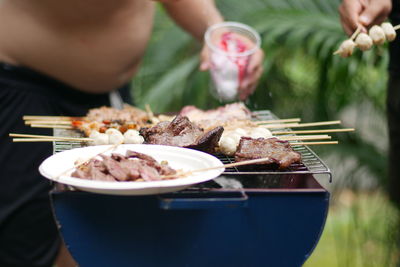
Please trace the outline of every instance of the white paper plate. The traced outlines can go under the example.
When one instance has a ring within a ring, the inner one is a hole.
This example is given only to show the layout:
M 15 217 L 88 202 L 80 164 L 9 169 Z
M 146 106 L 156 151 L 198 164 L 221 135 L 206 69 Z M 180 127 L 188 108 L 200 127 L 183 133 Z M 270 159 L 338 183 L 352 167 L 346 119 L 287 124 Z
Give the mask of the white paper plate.
M 40 173 L 47 178 L 56 182 L 72 186 L 80 190 L 98 193 L 118 195 L 142 195 L 157 194 L 178 191 L 195 184 L 210 180 L 218 176 L 224 171 L 223 167 L 216 169 L 203 172 L 198 172 L 186 177 L 169 180 L 157 181 L 137 182 L 99 181 L 76 178 L 70 176 L 73 171 L 74 162 L 79 159 L 88 159 L 102 152 L 106 155 L 113 153 L 119 153 L 125 155 L 126 150 L 131 150 L 150 155 L 158 161 L 166 160 L 173 169 L 187 171 L 211 167 L 223 166 L 222 162 L 214 156 L 195 150 L 169 146 L 152 145 L 123 144 L 112 150 L 105 151 L 111 146 L 92 146 L 64 151 L 51 156 L 42 163 L 39 168 Z

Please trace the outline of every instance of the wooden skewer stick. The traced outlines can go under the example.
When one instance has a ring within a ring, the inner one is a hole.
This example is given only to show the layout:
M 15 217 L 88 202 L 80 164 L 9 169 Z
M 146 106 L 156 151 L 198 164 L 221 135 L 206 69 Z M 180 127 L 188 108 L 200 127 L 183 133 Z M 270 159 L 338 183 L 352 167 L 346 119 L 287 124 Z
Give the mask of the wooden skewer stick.
M 52 139 L 56 140 L 75 141 L 93 141 L 93 139 L 89 138 L 70 137 L 54 136 L 38 135 L 26 134 L 22 134 L 10 133 L 9 136 L 12 137 L 20 137 L 36 139 Z
M 71 125 L 71 121 L 59 120 L 40 120 L 42 121 L 36 120 L 28 120 L 24 122 L 26 125 L 35 124 L 50 124 L 67 125 Z
M 293 142 L 289 143 L 293 146 L 302 145 L 322 145 L 337 144 L 340 142 L 336 141 L 324 141 L 322 142 Z
M 73 139 L 73 138 L 36 138 L 13 138 L 13 142 L 47 142 L 64 141 L 91 141 L 92 139 L 87 140 L 89 139 L 77 138 Z
M 62 129 L 75 129 L 71 126 L 65 125 L 55 125 L 47 124 L 49 125 L 43 124 L 31 124 L 30 126 L 33 128 L 45 128 Z
M 352 35 L 350 38 L 352 40 L 354 40 L 360 32 L 362 28 L 359 24 L 356 30 Z
M 152 111 L 150 106 L 149 104 L 145 104 L 145 109 L 147 114 L 151 121 L 152 120 L 154 119 L 154 115 L 153 111 Z
M 25 115 L 24 117 L 23 115 L 23 120 L 67 120 L 82 119 L 82 118 L 75 117 L 59 116 L 41 116 Z
M 259 124 L 267 124 L 274 123 L 291 122 L 299 122 L 302 120 L 299 118 L 289 118 L 291 119 L 286 119 L 270 120 L 258 121 L 254 121 L 254 123 Z
M 314 130 L 305 130 L 287 131 L 275 131 L 271 132 L 275 135 L 278 134 L 302 134 L 321 133 L 326 133 L 345 132 L 351 132 L 356 130 L 353 128 L 344 128 L 342 129 L 332 129 Z
M 393 27 L 395 29 L 393 30 L 397 30 L 400 29 L 400 24 L 398 25 L 397 25 Z
M 260 127 L 269 128 L 267 129 L 276 128 L 284 128 L 293 127 L 299 125 L 299 123 L 286 123 L 288 124 L 283 123 L 281 124 L 273 124 L 259 125 Z
M 218 169 L 222 169 L 239 166 L 250 165 L 252 164 L 264 162 L 271 159 L 268 157 L 266 158 L 264 158 L 249 160 L 238 162 L 233 163 L 225 164 L 221 166 L 210 167 L 206 168 L 197 169 L 189 171 L 179 173 L 171 175 L 166 175 L 159 177 L 163 179 L 173 178 L 181 176 L 185 176 L 189 175 L 193 173 L 199 172 L 203 172 Z
M 285 124 L 267 125 L 263 125 L 263 127 L 268 128 L 284 128 L 303 127 L 308 127 L 317 126 L 330 125 L 339 124 L 342 122 L 339 120 L 335 121 L 327 121 L 321 122 L 307 123 L 303 123 Z
M 276 138 L 280 138 L 278 139 L 288 141 L 303 140 L 316 140 L 331 139 L 331 136 L 327 135 L 311 135 L 309 136 L 281 136 Z
M 59 140 L 51 138 L 13 138 L 12 142 L 49 142 L 62 141 L 60 140 Z

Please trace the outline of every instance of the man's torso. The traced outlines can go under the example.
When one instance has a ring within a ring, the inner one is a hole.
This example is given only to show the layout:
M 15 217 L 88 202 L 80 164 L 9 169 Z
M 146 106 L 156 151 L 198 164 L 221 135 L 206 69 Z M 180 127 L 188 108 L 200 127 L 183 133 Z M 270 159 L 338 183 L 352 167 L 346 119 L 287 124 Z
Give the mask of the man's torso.
M 116 1 L 100 0 L 74 0 L 66 1 L 42 0 L 38 1 L 28 0 L 2 0 L 0 4 L 0 61 L 28 67 L 57 79 L 81 90 L 89 92 L 104 92 L 112 90 L 128 82 L 136 70 L 144 52 L 151 33 L 153 19 L 154 3 L 148 0 L 120 0 Z

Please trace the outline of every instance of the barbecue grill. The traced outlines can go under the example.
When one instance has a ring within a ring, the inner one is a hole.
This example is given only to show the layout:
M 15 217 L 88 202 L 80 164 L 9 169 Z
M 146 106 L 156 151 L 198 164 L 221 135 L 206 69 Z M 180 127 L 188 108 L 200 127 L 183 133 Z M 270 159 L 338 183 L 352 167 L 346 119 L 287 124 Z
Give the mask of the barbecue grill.
M 229 168 L 219 177 L 211 181 L 191 187 L 183 191 L 161 195 L 145 196 L 114 196 L 75 191 L 57 184 L 51 195 L 56 219 L 65 242 L 71 253 L 80 266 L 240 266 L 301 266 L 311 254 L 321 236 L 327 215 L 329 200 L 329 192 L 320 185 L 316 178 L 332 180 L 330 169 L 308 146 L 298 145 L 293 148 L 302 154 L 302 164 L 292 164 L 287 171 L 242 171 L 236 168 Z M 54 143 L 54 153 L 84 145 L 79 142 L 66 142 L 58 141 Z M 255 119 L 265 120 L 278 119 L 270 111 L 253 112 Z M 55 135 L 75 136 L 80 134 L 69 130 L 55 130 Z M 225 163 L 233 162 L 232 158 L 220 155 L 219 158 Z

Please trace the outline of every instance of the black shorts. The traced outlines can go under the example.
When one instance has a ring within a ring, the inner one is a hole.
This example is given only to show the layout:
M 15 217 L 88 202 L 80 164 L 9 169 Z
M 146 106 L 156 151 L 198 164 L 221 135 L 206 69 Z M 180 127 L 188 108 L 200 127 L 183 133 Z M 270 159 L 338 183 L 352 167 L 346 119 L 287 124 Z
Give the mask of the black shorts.
M 24 133 L 48 135 L 52 135 L 52 131 L 48 129 L 31 128 L 24 125 L 22 115 L 51 115 L 82 116 L 86 114 L 88 109 L 110 104 L 108 94 L 90 94 L 79 91 L 51 78 L 26 68 L 12 66 L 0 63 L 0 266 L 52 266 L 58 250 L 60 241 L 57 229 L 50 206 L 49 193 L 51 186 L 48 180 L 39 175 L 38 166 L 44 159 L 52 154 L 52 143 L 13 143 L 8 133 Z M 129 97 L 127 87 L 124 87 L 124 96 Z M 131 99 L 124 99 L 129 103 Z

